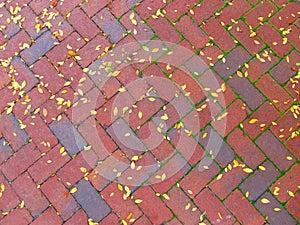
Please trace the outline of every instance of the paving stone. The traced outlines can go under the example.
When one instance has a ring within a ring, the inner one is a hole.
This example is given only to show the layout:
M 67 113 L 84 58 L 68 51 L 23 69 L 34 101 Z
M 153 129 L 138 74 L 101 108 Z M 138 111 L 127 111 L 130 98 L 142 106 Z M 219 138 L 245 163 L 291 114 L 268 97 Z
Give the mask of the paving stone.
M 296 222 L 289 214 L 278 202 L 274 196 L 273 197 L 270 193 L 266 193 L 260 197 L 257 201 L 255 205 L 265 217 L 268 217 L 267 222 L 270 224 L 279 224 L 277 223 L 289 225 L 290 224 L 297 224 Z M 262 199 L 268 199 L 270 203 L 262 203 Z M 275 211 L 274 209 L 280 209 L 279 211 Z
M 140 199 L 144 200 L 139 204 L 139 206 L 149 218 L 153 224 L 161 224 L 171 219 L 172 218 L 172 214 L 171 212 L 159 197 L 156 196 L 154 191 L 148 186 L 144 186 L 140 188 L 134 193 L 134 199 Z M 151 207 L 151 205 L 155 205 L 157 207 Z
M 16 209 L 12 211 L 9 215 L 5 216 L 0 222 L 1 225 L 15 224 L 16 223 L 21 225 L 25 225 L 29 224 L 32 220 L 32 217 L 25 208 L 16 208 Z
M 79 189 L 73 195 L 77 201 L 82 207 L 83 209 L 87 214 L 89 218 L 94 219 L 92 220 L 98 222 L 101 220 L 107 215 L 110 213 L 111 209 L 103 199 L 89 182 L 84 180 L 82 180 L 75 186 Z
M 12 184 L 12 186 L 21 200 L 25 202 L 26 207 L 30 210 L 32 216 L 36 217 L 38 216 L 48 207 L 49 203 L 47 199 L 46 198 L 36 186 L 34 182 L 27 172 L 17 178 Z
M 54 208 L 52 207 L 50 207 L 46 210 L 38 217 L 31 223 L 34 225 L 46 225 L 50 223 L 53 224 L 60 224 L 62 223 L 62 219 L 58 216 Z
M 256 142 L 258 145 L 271 160 L 277 165 L 280 170 L 284 171 L 288 169 L 292 165 L 295 160 L 294 157 L 292 160 L 288 160 L 286 156 L 290 156 L 290 154 L 284 146 L 280 142 L 270 131 L 266 131 L 265 133 L 256 140 Z
M 292 215 L 299 221 L 299 194 L 298 194 L 294 197 L 296 198 L 292 198 L 289 202 L 288 201 L 287 208 Z M 290 219 L 291 221 L 291 225 L 293 221 L 294 224 L 296 222 Z
M 217 62 L 214 68 L 219 75 L 224 78 L 228 78 L 231 75 L 237 70 L 239 69 L 239 67 L 244 65 L 250 58 L 249 52 L 248 54 L 246 50 L 239 46 L 232 51 L 225 57 L 226 61 L 224 64 L 222 61 Z
M 6 142 L 4 138 L 1 138 L 0 141 L 0 164 L 1 164 L 9 158 L 13 153 L 13 151 L 9 145 L 6 145 Z
M 88 219 L 86 214 L 82 209 L 78 211 L 77 211 L 75 215 L 71 217 L 68 221 L 65 222 L 66 225 L 87 225 L 88 223 Z
M 226 207 L 228 207 L 229 210 L 235 214 L 239 221 L 243 224 L 262 224 L 264 223 L 264 219 L 253 206 L 239 191 L 240 190 L 235 190 L 225 201 L 224 203 Z M 242 212 L 246 211 L 251 214 L 251 217 L 247 216 Z
M 200 192 L 194 200 L 196 204 L 202 212 L 206 211 L 207 218 L 214 224 L 218 223 L 227 224 L 232 224 L 234 220 L 233 216 L 231 214 L 226 208 L 221 201 L 217 198 L 213 192 L 212 192 L 207 188 L 206 188 Z
M 77 154 L 78 153 L 83 150 L 84 146 L 88 145 L 87 144 L 86 142 L 74 126 L 68 119 L 64 118 L 63 120 L 59 121 L 55 121 L 50 124 L 50 128 L 59 141 L 65 148 L 67 152 L 71 155 Z
M 2 194 L 2 196 L 0 199 L 0 209 L 4 212 L 10 211 L 11 210 L 15 208 L 20 202 L 20 201 L 14 190 L 8 182 L 2 173 L 0 175 L 0 180 L 1 184 L 3 184 L 5 188 L 5 190 Z M 3 223 L 4 225 L 4 222 Z
M 52 38 L 52 36 L 51 32 L 48 31 L 41 35 L 30 47 L 30 48 L 25 49 L 20 55 L 28 65 L 30 65 L 37 61 L 39 58 L 40 57 L 46 54 L 50 49 L 54 47 L 54 43 L 58 40 Z
M 103 9 L 93 17 L 93 20 L 101 30 L 103 30 L 110 40 L 112 40 L 113 43 L 117 43 L 118 42 L 123 38 L 123 34 L 127 33 L 126 32 L 125 28 L 123 27 L 111 13 L 111 12 L 106 9 Z
M 208 0 L 204 0 L 193 9 L 194 14 L 193 12 L 192 16 L 198 24 L 200 24 L 204 21 L 211 17 L 212 17 L 213 14 L 224 5 L 224 1 L 218 0 L 214 0 L 212 1 Z
M 245 194 L 249 191 L 249 195 L 248 199 L 252 201 L 256 201 L 259 196 L 267 190 L 267 189 L 280 175 L 279 171 L 278 171 L 269 160 L 261 165 L 265 168 L 265 171 L 260 169 L 259 169 L 246 180 L 240 187 L 241 191 Z

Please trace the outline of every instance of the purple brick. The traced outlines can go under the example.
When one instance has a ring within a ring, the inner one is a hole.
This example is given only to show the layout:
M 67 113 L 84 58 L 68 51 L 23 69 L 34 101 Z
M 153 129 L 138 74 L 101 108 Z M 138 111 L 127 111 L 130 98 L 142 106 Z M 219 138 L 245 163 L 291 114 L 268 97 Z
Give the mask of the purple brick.
M 270 193 L 265 193 L 256 203 L 255 205 L 260 212 L 261 212 L 264 217 L 268 216 L 267 223 L 265 224 L 277 225 L 275 224 L 288 225 L 296 225 L 297 223 L 290 215 L 278 202 Z M 261 202 L 261 198 L 262 200 L 263 198 L 267 199 L 271 202 L 267 204 Z M 274 208 L 278 208 L 281 210 L 279 211 L 274 211 Z
M 16 71 L 15 78 L 20 84 L 25 80 L 26 81 L 26 85 L 23 90 L 26 92 L 30 90 L 38 83 L 38 79 L 35 77 L 33 73 L 24 62 L 22 62 L 20 57 L 14 57 L 11 63 L 11 64 Z
M 27 142 L 29 138 L 28 137 L 27 133 L 23 130 L 21 130 L 20 126 L 17 120 L 13 114 L 6 115 L 8 114 L 4 113 L 0 116 L 0 133 L 2 133 L 5 138 L 10 144 L 10 145 L 15 151 L 17 150 Z
M 87 144 L 86 142 L 74 126 L 68 119 L 64 118 L 60 121 L 55 121 L 50 124 L 50 128 L 55 135 L 63 146 L 64 146 L 66 150 L 71 156 L 80 152 Z
M 242 78 L 236 75 L 231 79 L 229 79 L 228 84 L 241 96 L 244 101 L 251 109 L 256 109 L 259 105 L 263 104 L 262 103 L 265 99 L 261 93 L 251 84 L 247 78 L 243 77 Z
M 240 186 L 241 190 L 245 195 L 247 191 L 248 193 L 249 191 L 249 198 L 251 201 L 255 201 L 260 195 L 264 193 L 267 189 L 279 176 L 280 175 L 278 171 L 273 165 L 270 161 L 268 161 L 261 165 L 264 166 L 266 170 L 265 171 L 258 169 L 260 170 L 254 171 L 256 172 Z
M 208 153 L 212 150 L 213 154 L 215 157 L 217 162 L 223 167 L 224 167 L 230 162 L 234 159 L 234 152 L 226 142 L 224 142 L 220 135 L 210 126 L 209 125 L 206 129 L 199 134 L 199 142 L 204 148 Z M 204 133 L 208 133 L 207 134 L 206 138 L 202 138 Z
M 295 159 L 291 160 L 287 160 L 286 157 L 291 155 L 285 147 L 280 142 L 270 131 L 267 131 L 257 139 L 256 142 L 258 145 L 270 159 L 271 160 L 277 165 L 280 170 L 284 171 L 286 170 L 294 163 Z
M 38 39 L 37 39 L 35 43 L 33 43 L 31 47 L 26 49 L 21 53 L 21 56 L 25 61 L 28 65 L 34 64 L 33 63 L 38 60 L 38 58 L 44 55 L 53 47 L 54 47 L 54 42 L 58 41 L 57 40 L 52 38 L 52 35 L 50 31 L 43 33 Z
M 6 160 L 13 154 L 13 150 L 9 147 L 11 146 L 5 145 L 5 140 L 6 139 L 2 138 L 0 140 L 0 164 L 1 164 Z
M 127 31 L 107 9 L 103 9 L 93 17 L 93 21 L 107 34 L 109 39 L 113 41 L 115 43 L 119 42 L 123 37 L 123 34 Z
M 6 18 L 11 18 L 11 16 L 9 12 L 7 11 L 5 7 L 1 7 L 3 8 L 0 8 L 0 16 L 1 14 L 3 15 L 1 19 L 0 25 L 3 26 L 1 25 L 5 26 L 5 29 L 2 30 L 2 33 L 7 36 L 8 40 L 9 39 L 17 33 L 20 29 L 20 27 L 16 24 L 11 21 L 8 25 L 6 22 Z
M 83 209 L 87 214 L 89 218 L 93 219 L 93 221 L 98 222 L 107 216 L 111 211 L 110 207 L 107 204 L 88 181 L 82 180 L 75 186 L 79 189 L 74 194 L 74 196 L 77 201 L 82 207 Z
M 231 75 L 241 66 L 251 58 L 251 57 L 247 51 L 240 46 L 239 46 L 236 48 L 225 57 L 226 61 L 224 64 L 222 61 L 220 61 L 216 64 L 214 68 L 219 75 L 224 78 L 227 78 Z

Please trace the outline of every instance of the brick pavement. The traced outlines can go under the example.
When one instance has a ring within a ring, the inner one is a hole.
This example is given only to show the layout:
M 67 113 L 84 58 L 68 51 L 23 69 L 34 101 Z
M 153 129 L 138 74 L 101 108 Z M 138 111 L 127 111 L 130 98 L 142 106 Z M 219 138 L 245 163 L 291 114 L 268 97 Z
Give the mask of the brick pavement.
M 190 225 L 221 224 L 264 225 L 291 225 L 300 223 L 300 40 L 300 3 L 293 0 L 107 0 L 100 1 L 92 0 L 7 0 L 0 3 L 0 219 L 0 225 L 52 224 L 81 225 L 147 224 Z

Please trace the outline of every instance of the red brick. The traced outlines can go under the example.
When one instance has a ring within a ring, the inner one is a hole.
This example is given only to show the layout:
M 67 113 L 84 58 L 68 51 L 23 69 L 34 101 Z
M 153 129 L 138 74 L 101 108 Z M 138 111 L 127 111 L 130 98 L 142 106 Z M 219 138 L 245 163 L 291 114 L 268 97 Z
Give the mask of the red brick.
M 36 185 L 32 180 L 32 179 L 27 172 L 17 178 L 12 184 L 12 186 L 16 192 L 19 196 L 25 203 L 26 208 L 30 210 L 31 214 L 35 217 L 37 216 L 47 208 L 49 204 L 48 200 L 45 197 L 41 192 L 36 186 Z
M 173 185 L 177 183 L 179 179 L 185 175 L 190 169 L 190 168 L 189 164 L 179 155 L 177 154 L 170 160 L 148 180 L 148 182 L 152 184 L 153 189 L 157 192 L 161 194 L 163 194 L 169 190 Z M 166 180 L 162 181 L 156 177 L 158 176 L 162 176 L 164 173 L 166 176 Z
M 72 195 L 69 194 L 69 192 L 64 186 L 57 178 L 58 177 L 54 176 L 47 180 L 41 187 L 42 192 L 44 193 L 47 198 L 55 208 L 64 221 L 68 219 L 74 214 L 77 207 L 77 205 Z
M 113 43 L 117 43 L 118 42 L 123 38 L 123 34 L 127 33 L 126 32 L 126 30 L 112 14 L 108 9 L 105 8 L 103 9 L 93 17 L 93 20 L 97 25 L 108 37 Z
M 97 191 L 101 191 L 102 190 L 110 183 L 110 180 L 107 179 L 100 174 L 99 176 L 99 172 L 97 170 L 93 170 L 89 175 L 88 177 L 89 181 L 90 181 Z
M 257 34 L 265 40 L 269 46 L 280 56 L 282 57 L 293 48 L 287 43 L 288 44 L 283 44 L 282 38 L 278 32 L 268 24 L 266 22 L 264 25 L 259 28 L 258 27 Z
M 212 122 L 213 127 L 216 129 L 221 136 L 227 136 L 228 133 L 232 130 L 246 118 L 249 110 L 245 104 L 240 100 L 237 100 L 228 107 L 221 115 L 222 115 L 227 112 L 228 113 L 226 117 L 220 120 L 216 120 Z M 222 120 L 227 120 L 225 121 Z
M 15 151 L 17 150 L 25 144 L 28 140 L 29 139 L 27 133 L 23 130 L 21 129 L 19 124 L 17 120 L 14 116 L 13 114 L 6 115 L 8 114 L 4 113 L 0 116 L 0 132 L 10 144 L 10 145 Z
M 8 74 L 6 69 L 0 69 L 0 90 L 6 86 L 11 82 L 11 79 Z
M 194 13 L 192 16 L 198 24 L 202 23 L 205 20 L 209 18 L 214 15 L 214 13 L 224 5 L 224 1 L 220 0 L 204 0 L 193 9 Z
M 287 207 L 288 211 L 299 221 L 300 219 L 300 215 L 299 217 L 300 213 L 300 195 L 298 194 L 296 194 L 295 198 L 293 198 L 288 202 Z
M 138 225 L 152 225 L 152 224 L 148 218 L 144 215 L 144 216 L 141 217 L 133 224 Z
M 278 65 L 274 67 L 271 71 L 272 76 L 280 83 L 284 83 L 290 79 L 296 72 L 296 68 L 297 68 L 296 64 L 299 60 L 300 55 L 297 51 L 293 51 L 288 57 L 289 61 L 288 62 L 287 58 L 283 59 Z
M 67 221 L 66 220 L 65 225 L 88 225 L 88 219 L 86 214 L 82 209 L 80 210 L 75 214 Z
M 93 221 L 98 222 L 107 216 L 111 211 L 110 207 L 107 204 L 103 199 L 88 181 L 82 180 L 75 186 L 79 189 L 73 195 L 77 201 L 81 206 L 88 216 L 89 219 L 90 217 Z
M 84 1 L 80 0 L 75 0 L 73 1 L 69 1 L 71 2 L 67 1 L 61 2 L 57 4 L 57 9 L 64 15 L 68 12 L 69 12 L 72 11 L 75 14 L 74 10 L 71 9 L 75 9 L 76 11 L 77 7 L 76 9 L 75 7 L 80 3 Z
M 282 87 L 278 85 L 278 83 L 267 74 L 266 73 L 256 84 L 256 86 L 273 102 L 275 107 L 276 107 L 282 112 L 288 109 L 292 103 L 294 101 L 293 100 L 286 92 Z M 278 100 L 280 102 L 278 102 L 274 100 Z
M 74 158 L 69 162 L 62 168 L 57 172 L 57 176 L 62 179 L 62 182 L 68 187 L 70 187 L 77 183 L 80 180 L 86 175 L 86 172 L 82 172 L 83 168 L 85 171 L 90 172 L 94 165 L 97 160 L 95 153 L 91 150 L 88 151 L 85 151 L 81 152 Z
M 299 153 L 298 149 L 300 145 L 300 138 L 296 138 L 297 137 L 293 138 L 290 138 L 285 144 L 292 153 L 299 159 L 300 159 L 300 151 Z
M 114 213 L 110 213 L 109 215 L 102 220 L 99 224 L 100 225 L 112 224 L 116 224 L 120 223 L 119 219 L 118 218 Z M 74 224 L 69 224 L 72 225 Z M 82 224 L 77 224 L 80 225 Z
M 260 58 L 259 60 L 257 57 L 256 57 L 249 62 L 248 67 L 249 68 L 244 67 L 243 70 L 244 73 L 248 72 L 247 73 L 247 74 L 250 80 L 253 81 L 257 80 L 260 77 L 274 65 L 278 62 L 278 58 L 275 56 L 274 56 L 272 52 L 268 49 L 269 50 L 264 50 L 262 53 L 258 54 Z
M 104 97 L 97 87 L 95 87 L 85 95 L 83 97 L 79 96 L 80 99 L 77 102 L 78 104 L 70 109 L 67 113 L 68 117 L 72 120 L 73 123 L 78 124 L 86 119 L 91 115 L 91 111 L 96 109 L 98 108 L 105 103 Z M 84 102 L 83 99 L 84 98 L 88 99 L 88 102 Z
M 162 1 L 158 1 L 146 0 L 144 1 L 136 7 L 136 10 L 140 16 L 144 19 L 146 19 L 152 15 L 155 15 L 157 11 L 157 10 L 163 8 L 166 4 Z
M 237 190 L 236 190 L 224 201 L 225 205 L 229 210 L 233 212 L 238 219 L 242 224 L 264 224 L 264 219 L 256 210 L 246 198 Z M 250 215 L 252 216 L 247 216 Z
M 202 171 L 199 170 L 198 166 L 197 166 L 186 176 L 183 179 L 180 183 L 180 185 L 183 189 L 189 196 L 194 197 L 209 183 L 214 176 L 218 174 L 219 170 L 218 166 L 214 163 L 209 166 L 209 169 Z
M 143 210 L 144 213 L 149 219 L 153 224 L 161 224 L 171 219 L 172 218 L 172 214 L 168 208 L 166 206 L 161 200 L 160 198 L 156 196 L 153 190 L 148 186 L 142 186 L 133 195 L 135 200 L 137 199 L 141 199 L 142 201 L 143 202 L 139 203 L 139 207 Z
M 132 214 L 131 219 L 135 219 L 139 218 L 142 214 L 142 213 L 135 203 L 129 198 L 125 199 L 124 201 L 123 197 L 126 192 L 124 191 L 119 191 L 117 183 L 113 182 L 101 192 L 103 198 L 108 204 L 111 208 L 113 212 L 115 212 L 118 217 L 123 220 L 127 220 L 126 219 L 130 213 Z
M 79 63 L 82 67 L 86 67 L 94 60 L 96 60 L 99 55 L 103 52 L 105 48 L 111 46 L 111 45 L 107 38 L 105 38 L 102 34 L 98 34 L 95 38 L 88 42 L 84 47 L 79 50 L 78 55 L 82 58 L 79 62 Z M 96 49 L 99 45 L 100 44 L 101 45 L 99 50 L 96 50 Z
M 260 164 L 264 161 L 265 157 L 263 154 L 256 146 L 239 128 L 235 129 L 233 133 L 230 134 L 227 140 L 229 144 L 235 151 L 243 160 L 243 161 L 253 169 L 254 169 Z
M 50 95 L 47 90 L 43 87 L 39 87 L 39 88 L 34 87 L 30 92 L 19 100 L 14 107 L 13 111 L 16 116 L 19 120 L 23 120 L 30 115 L 33 115 L 37 113 L 36 109 L 37 110 L 41 104 L 43 104 L 50 96 Z
M 252 139 L 256 137 L 262 132 L 273 122 L 274 122 L 279 115 L 279 112 L 275 109 L 273 105 L 268 102 L 265 102 L 260 108 L 251 115 L 249 119 L 245 120 L 243 124 L 243 128 L 249 135 Z M 252 119 L 256 119 L 258 120 L 257 122 L 253 124 L 249 123 Z
M 62 15 L 60 15 L 58 11 L 54 9 L 49 9 L 48 12 L 43 20 L 46 24 L 46 22 L 50 22 L 52 25 L 52 27 L 50 27 L 50 31 L 52 32 L 53 36 L 57 37 L 60 40 L 62 40 L 72 33 L 73 29 L 70 25 L 64 18 Z M 56 16 L 52 17 L 49 17 L 49 14 L 52 13 Z
M 276 12 L 276 8 L 272 2 L 268 0 L 269 1 L 265 1 L 261 2 L 249 11 L 246 15 L 246 22 L 253 28 L 257 27 L 260 23 L 261 22 L 257 19 L 260 17 L 263 17 L 264 21 L 265 20 L 270 16 Z
M 37 116 L 27 117 L 27 119 L 23 121 L 26 126 L 26 128 L 25 129 L 30 137 L 36 145 L 42 152 L 46 152 L 48 151 L 58 143 L 57 139 L 49 129 L 42 119 L 41 119 L 39 115 L 35 115 Z
M 4 44 L 6 40 L 5 39 L 2 33 L 0 35 L 0 45 Z
M 261 165 L 265 168 L 265 171 L 261 170 L 260 169 L 254 172 L 240 187 L 241 191 L 245 194 L 249 191 L 249 197 L 247 198 L 254 202 L 259 196 L 265 192 L 268 188 L 280 175 L 278 171 L 269 160 L 266 162 Z
M 89 0 L 88 2 L 86 1 L 85 0 L 81 6 L 82 8 L 86 13 L 89 17 L 91 17 L 95 14 L 100 10 L 106 6 L 106 5 L 110 2 L 106 0 L 104 1 L 99 2 L 98 0 Z
M 29 5 L 30 5 L 30 7 L 37 13 L 35 14 L 40 14 L 43 10 L 43 9 L 48 7 L 49 5 L 50 7 L 50 2 L 47 0 L 34 0 L 32 1 L 31 1 Z
M 250 38 L 251 31 L 250 33 L 250 28 L 242 21 L 237 21 L 237 22 L 233 24 L 232 28 L 230 31 L 237 39 L 237 40 L 243 44 L 243 45 L 247 50 L 248 51 L 253 54 L 257 54 L 261 49 L 265 47 L 265 45 L 257 36 L 251 37 Z M 254 40 L 255 41 L 261 43 L 259 44 L 255 44 Z
M 227 52 L 228 51 L 234 47 L 236 45 L 233 38 L 231 37 L 224 27 L 223 27 L 218 19 L 213 18 L 203 25 L 203 29 L 207 34 L 213 38 L 213 39 L 222 50 Z
M 167 205 L 177 217 L 184 224 L 197 224 L 198 221 L 199 223 L 200 212 L 195 206 L 193 202 L 189 199 L 181 189 L 175 186 L 168 193 L 168 197 L 169 195 L 170 199 L 164 199 L 164 200 Z M 188 204 L 189 208 L 187 209 Z
M 11 19 L 11 15 L 9 11 L 5 8 L 7 7 L 1 7 L 0 12 L 3 16 L 2 18 L 1 25 L 5 26 L 4 30 L 3 28 L 2 31 L 3 35 L 8 37 L 9 39 L 17 33 L 20 29 L 20 27 L 16 24 L 11 21 L 13 20 L 10 20 L 10 23 L 7 23 L 6 20 L 7 18 Z
M 62 222 L 62 220 L 57 214 L 53 207 L 50 207 L 45 211 L 38 217 L 32 222 L 32 225 L 48 225 L 49 223 L 54 224 L 61 224 Z
M 112 3 L 110 7 L 110 10 L 117 18 L 121 16 L 128 11 L 133 7 L 142 1 L 140 0 L 117 0 Z
M 273 194 L 280 202 L 285 202 L 291 198 L 290 194 L 289 196 L 289 191 L 293 193 L 295 193 L 299 190 L 298 186 L 300 179 L 300 166 L 299 164 L 295 164 L 297 165 L 294 165 L 290 171 L 289 171 L 282 177 L 274 183 L 270 189 Z M 274 195 L 274 191 L 276 190 L 277 190 Z
M 127 107 L 130 109 L 134 103 L 134 99 L 130 96 L 128 92 L 122 92 L 124 93 L 120 93 L 112 98 L 100 108 L 97 112 L 96 118 L 103 127 L 106 128 L 110 126 L 118 117 L 122 115 L 122 114 L 121 110 L 118 110 L 118 114 L 114 116 L 113 112 L 116 106 L 119 109 L 124 109 L 122 108 Z
M 121 22 L 127 29 L 131 31 L 131 36 L 132 34 L 134 38 L 139 41 L 149 40 L 153 37 L 154 33 L 146 23 L 141 23 L 141 19 L 138 14 L 133 12 L 133 11 L 129 11 L 122 17 Z M 129 17 L 133 13 L 134 13 L 134 19 L 137 21 L 137 25 L 133 25 Z
M 176 23 L 176 27 L 181 31 L 186 38 L 192 43 L 195 48 L 199 49 L 204 47 L 209 41 L 210 40 L 206 34 L 194 23 L 193 22 L 188 16 L 185 16 L 181 18 L 179 22 Z
M 13 180 L 22 173 L 30 166 L 40 157 L 40 153 L 38 149 L 36 148 L 34 144 L 30 143 L 24 146 L 6 162 L 1 166 L 3 172 L 7 178 L 11 181 Z
M 0 175 L 0 183 L 5 185 L 5 189 L 3 193 L 2 191 L 2 195 L 0 199 L 0 210 L 4 212 L 7 212 L 11 210 L 17 206 L 20 202 L 15 192 L 10 185 L 2 173 Z
M 215 63 L 219 60 L 218 58 L 221 54 L 222 56 L 222 52 L 217 46 L 213 45 L 209 45 L 211 46 L 207 46 L 201 51 L 203 52 L 203 56 L 201 57 L 206 63 L 206 64 L 210 65 Z
M 78 130 L 92 147 L 92 149 L 96 152 L 97 156 L 101 160 L 107 157 L 109 153 L 113 152 L 117 147 L 115 143 L 113 141 L 108 135 L 103 128 L 99 125 L 95 119 L 91 117 L 85 121 L 79 126 Z
M 62 155 L 61 153 L 60 155 L 60 149 L 61 147 L 59 144 L 47 153 L 47 155 L 43 157 L 39 160 L 32 166 L 28 169 L 29 172 L 35 182 L 39 184 L 46 180 L 46 179 L 54 173 L 67 162 L 70 158 L 67 154 Z
M 8 103 L 13 102 L 15 102 L 18 98 L 18 97 L 14 91 L 13 89 L 9 89 L 9 86 L 6 87 L 0 90 L 1 99 L 0 100 L 0 109 L 1 111 L 5 111 L 9 106 Z
M 228 25 L 232 23 L 232 20 L 236 20 L 241 17 L 244 13 L 250 9 L 250 6 L 248 2 L 244 0 L 233 0 L 230 5 L 227 6 L 221 11 L 220 20 L 226 24 L 224 25 Z
M 290 212 L 286 211 L 278 202 L 274 196 L 273 197 L 270 193 L 266 193 L 260 197 L 260 200 L 257 201 L 255 205 L 261 213 L 263 216 L 268 218 L 267 221 L 270 224 L 296 224 L 296 221 L 290 216 Z M 261 199 L 264 199 L 262 198 L 268 199 L 270 202 L 267 204 L 261 202 Z M 278 208 L 281 210 L 279 211 L 275 211 L 274 208 Z
M 32 220 L 32 218 L 28 211 L 24 208 L 17 208 L 14 210 L 6 216 L 0 221 L 0 225 L 12 225 L 16 224 L 21 225 L 25 225 L 29 224 Z
M 85 45 L 85 41 L 81 38 L 79 34 L 75 32 L 73 32 L 73 33 L 66 37 L 66 39 L 62 41 L 59 45 L 57 45 L 51 50 L 47 53 L 47 57 L 50 59 L 53 64 L 57 66 L 59 62 L 62 62 L 66 60 L 66 58 L 70 57 L 68 53 L 69 50 L 67 46 L 69 45 L 72 49 L 72 51 L 75 51 L 79 49 L 84 45 Z
M 20 47 L 23 46 L 24 43 L 30 44 L 30 38 L 26 32 L 22 30 L 19 32 L 7 41 L 7 44 L 5 50 L 1 49 L 0 52 L 2 56 L 2 59 L 7 59 L 7 58 L 15 56 L 15 53 L 19 53 L 20 51 Z
M 45 86 L 48 90 L 49 91 L 54 94 L 58 92 L 63 86 L 65 82 L 62 78 L 58 76 L 58 73 L 52 64 L 48 61 L 46 57 L 42 57 L 40 60 L 35 63 L 32 69 L 32 70 L 35 74 L 39 75 L 39 77 Z
M 68 19 L 71 24 L 80 35 L 84 38 L 93 39 L 91 38 L 95 37 L 99 30 L 97 27 L 88 17 L 79 7 L 76 7 L 71 13 L 69 18 Z
M 39 17 L 36 21 L 37 16 L 34 12 L 30 7 L 25 7 L 20 11 L 19 15 L 23 16 L 21 17 L 26 19 L 24 20 L 26 21 L 22 22 L 22 26 L 30 36 L 31 37 L 34 39 L 35 39 L 43 33 L 46 29 L 41 29 L 41 30 L 38 34 L 34 25 L 40 23 L 38 24 L 42 24 L 42 22 L 40 18 Z
M 300 9 L 299 5 L 295 2 L 291 2 L 288 4 L 283 8 L 276 14 L 270 19 L 270 21 L 275 27 L 279 29 L 281 28 L 285 28 L 287 27 L 294 22 L 297 18 L 297 14 L 300 10 Z
M 214 224 L 220 223 L 223 224 L 233 224 L 234 220 L 234 218 L 219 199 L 207 188 L 204 189 L 204 190 L 199 193 L 195 199 L 195 203 L 199 208 L 201 211 L 206 212 L 206 215 L 209 220 Z
M 281 171 L 285 171 L 288 170 L 295 160 L 296 159 L 288 160 L 286 156 L 290 156 L 290 154 L 287 150 L 284 145 L 282 145 L 279 141 L 270 131 L 266 131 L 265 133 L 256 140 L 256 142 L 258 145 L 263 151 L 278 167 Z
M 148 21 L 148 25 L 151 26 L 161 39 L 163 41 L 167 41 L 173 43 L 177 43 L 181 40 L 181 36 L 180 35 L 175 29 L 165 18 L 161 17 L 160 17 L 156 19 L 150 18 Z
M 222 175 L 221 179 L 216 179 L 209 185 L 211 189 L 219 198 L 223 200 L 224 199 L 238 186 L 247 175 L 243 170 L 243 168 L 239 166 L 237 167 L 233 167 L 232 170 L 228 170 L 227 172 L 223 172 Z
M 300 45 L 298 39 L 299 41 L 300 29 L 293 25 L 289 28 L 291 28 L 290 31 L 290 33 L 286 35 L 286 36 L 291 44 L 295 46 L 299 51 L 300 49 Z
M 166 17 L 170 20 L 173 21 L 177 20 L 179 16 L 180 16 L 191 9 L 198 1 L 196 0 L 187 0 L 183 1 L 175 0 L 169 4 L 164 8 Z
M 228 54 L 225 58 L 225 63 L 222 61 L 217 62 L 214 68 L 219 75 L 224 78 L 227 78 L 239 69 L 239 67 L 243 66 L 251 57 L 249 53 L 240 46 L 239 46 L 236 48 Z

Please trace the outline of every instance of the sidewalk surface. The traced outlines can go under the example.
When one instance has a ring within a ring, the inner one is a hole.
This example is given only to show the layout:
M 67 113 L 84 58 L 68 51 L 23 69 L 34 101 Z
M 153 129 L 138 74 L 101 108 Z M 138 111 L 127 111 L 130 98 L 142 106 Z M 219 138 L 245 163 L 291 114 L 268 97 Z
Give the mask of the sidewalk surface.
M 292 0 L 51 0 L 8 0 L 0 2 L 0 219 L 0 225 L 77 225 L 94 224 L 109 225 L 125 224 L 143 225 L 154 224 L 161 225 L 196 224 L 291 225 L 300 223 L 300 18 L 300 3 Z

